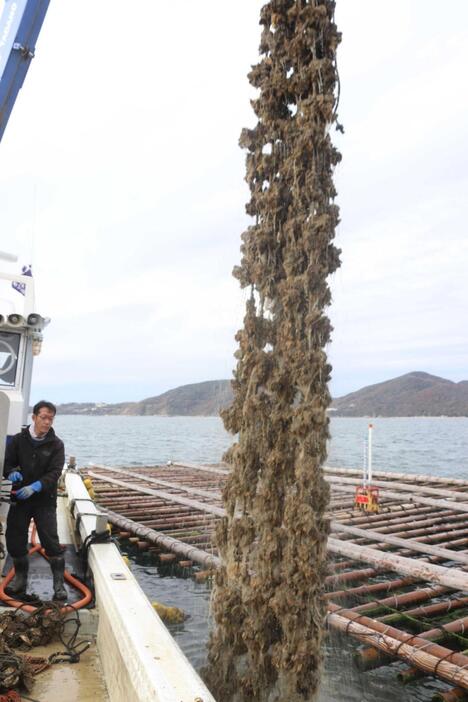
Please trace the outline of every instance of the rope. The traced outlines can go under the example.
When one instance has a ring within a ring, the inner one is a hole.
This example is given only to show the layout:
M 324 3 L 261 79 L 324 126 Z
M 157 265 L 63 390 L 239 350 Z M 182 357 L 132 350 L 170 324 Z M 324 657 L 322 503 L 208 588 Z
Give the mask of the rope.
M 4 652 L 0 654 L 0 688 L 9 691 L 7 694 L 11 694 L 15 691 L 11 688 L 22 686 L 29 690 L 32 686 L 34 672 L 32 667 L 26 657 L 15 654 L 13 651 L 8 651 L 8 647 L 4 644 Z M 9 699 L 15 699 L 13 696 Z
M 91 646 L 91 641 L 77 641 L 77 638 L 81 624 L 78 611 L 75 611 L 75 615 L 66 619 L 62 619 L 62 625 L 59 633 L 59 637 L 66 650 L 62 652 L 53 653 L 49 658 L 50 663 L 66 662 L 75 663 L 79 662 L 81 655 Z M 73 630 L 66 639 L 65 635 L 65 626 L 73 624 Z
M 86 537 L 79 551 L 79 556 L 80 556 L 83 580 L 86 581 L 88 570 L 88 564 L 89 550 L 93 544 L 102 543 L 107 543 L 112 542 L 118 546 L 115 540 L 107 529 L 104 531 L 98 533 L 94 530 Z
M 66 616 L 61 610 L 60 606 L 53 602 L 42 603 L 33 613 L 23 613 L 21 606 L 14 610 L 2 613 L 0 617 L 1 643 L 13 648 L 29 649 L 34 646 L 47 644 L 56 636 L 60 636 L 64 626 L 67 621 Z
M 71 616 L 54 602 L 48 602 L 43 604 L 32 613 L 25 613 L 20 606 L 14 611 L 6 612 L 0 615 L 0 677 L 0 688 L 9 690 L 8 695 L 12 692 L 11 688 L 22 686 L 29 690 L 32 686 L 33 677 L 56 663 L 63 662 L 75 663 L 80 661 L 80 657 L 91 645 L 90 641 L 76 641 L 81 624 L 78 612 L 74 611 Z M 47 658 L 42 657 L 24 656 L 14 653 L 12 649 L 28 650 L 34 646 L 50 642 L 54 637 L 59 639 L 66 650 L 53 653 Z M 21 698 L 5 697 L 8 702 Z M 67 633 L 66 628 L 71 625 L 72 631 Z M 0 695 L 0 702 L 5 698 Z

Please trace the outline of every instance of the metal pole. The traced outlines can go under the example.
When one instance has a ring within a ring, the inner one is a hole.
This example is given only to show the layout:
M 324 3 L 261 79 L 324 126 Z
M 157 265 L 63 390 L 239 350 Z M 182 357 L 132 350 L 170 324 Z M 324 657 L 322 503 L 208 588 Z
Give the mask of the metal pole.
M 363 486 L 365 487 L 367 484 L 367 450 L 366 441 L 364 441 L 363 444 Z
M 24 353 L 24 370 L 22 384 L 23 403 L 22 416 L 22 426 L 26 426 L 28 421 L 32 377 L 33 363 L 32 338 L 25 334 L 24 344 L 25 342 Z
M 373 425 L 369 423 L 368 430 L 368 468 L 367 475 L 368 473 L 369 487 L 372 482 L 372 435 Z

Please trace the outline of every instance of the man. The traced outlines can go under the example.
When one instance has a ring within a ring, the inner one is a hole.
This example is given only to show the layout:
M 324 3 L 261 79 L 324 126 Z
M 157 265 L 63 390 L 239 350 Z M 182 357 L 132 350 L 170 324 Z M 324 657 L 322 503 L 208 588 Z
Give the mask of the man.
M 65 463 L 64 444 L 56 435 L 52 427 L 57 408 L 50 402 L 40 401 L 33 407 L 32 424 L 13 436 L 6 449 L 4 468 L 4 475 L 13 483 L 12 491 L 16 493 L 16 501 L 11 503 L 7 518 L 6 541 L 7 549 L 14 562 L 15 576 L 6 589 L 6 593 L 13 597 L 26 593 L 29 566 L 28 553 L 28 532 L 31 519 L 34 519 L 39 537 L 50 563 L 53 575 L 54 600 L 67 600 L 67 594 L 64 584 L 64 556 L 58 540 L 56 508 L 57 483 Z

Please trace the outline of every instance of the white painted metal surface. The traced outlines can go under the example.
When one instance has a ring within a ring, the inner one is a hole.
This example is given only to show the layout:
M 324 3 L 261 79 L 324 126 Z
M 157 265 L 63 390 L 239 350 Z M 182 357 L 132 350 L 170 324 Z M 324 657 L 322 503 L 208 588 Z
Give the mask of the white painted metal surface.
M 99 616 L 97 643 L 111 702 L 215 702 L 213 697 L 174 641 L 123 560 L 116 546 L 112 543 L 91 545 L 89 556 L 89 564 L 93 572 Z M 80 475 L 73 472 L 67 472 L 65 479 L 69 500 L 75 517 L 79 518 L 79 531 L 83 540 L 95 529 L 97 509 L 89 497 Z

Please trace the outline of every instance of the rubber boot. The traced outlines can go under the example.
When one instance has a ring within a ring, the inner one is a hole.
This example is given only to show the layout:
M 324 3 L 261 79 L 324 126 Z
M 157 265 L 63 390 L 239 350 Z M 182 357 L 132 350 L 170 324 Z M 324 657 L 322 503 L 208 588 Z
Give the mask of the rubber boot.
M 29 560 L 27 555 L 22 557 L 13 559 L 15 570 L 15 575 L 11 581 L 5 589 L 6 594 L 13 596 L 21 595 L 26 593 L 29 567 Z
M 64 557 L 51 557 L 49 560 L 53 576 L 54 600 L 66 600 L 68 596 L 64 584 L 64 576 L 65 562 Z

